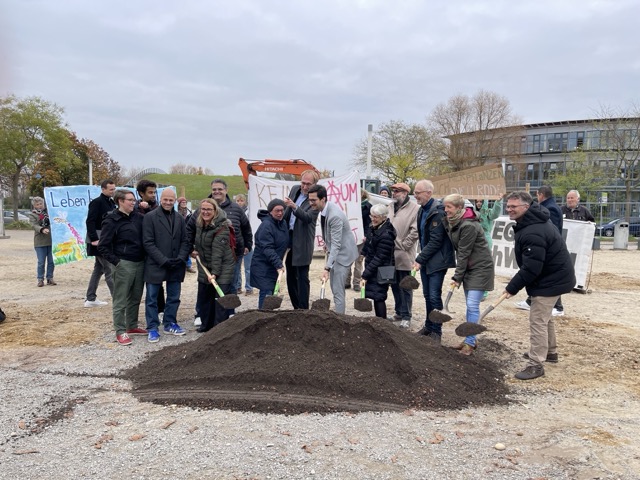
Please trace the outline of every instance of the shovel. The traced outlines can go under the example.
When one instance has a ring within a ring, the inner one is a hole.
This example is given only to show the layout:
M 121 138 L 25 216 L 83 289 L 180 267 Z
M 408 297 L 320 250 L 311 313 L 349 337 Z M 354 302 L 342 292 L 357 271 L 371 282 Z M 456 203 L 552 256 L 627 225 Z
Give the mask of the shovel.
M 330 300 L 325 298 L 325 288 L 326 280 L 322 279 L 320 294 L 320 299 L 313 302 L 311 308 L 313 310 L 317 310 L 328 311 L 330 308 Z
M 199 265 L 210 280 L 211 283 L 214 287 L 219 296 L 217 300 L 223 308 L 228 309 L 235 309 L 241 305 L 241 301 L 236 294 L 231 294 L 225 295 L 222 290 L 219 286 L 216 281 L 208 270 L 202 263 L 198 256 L 195 256 L 196 260 L 198 265 Z
M 504 300 L 508 297 L 506 292 L 504 292 L 495 303 L 489 306 L 483 311 L 478 320 L 479 323 L 465 322 L 456 327 L 455 331 L 456 335 L 463 337 L 476 335 L 483 332 L 487 330 L 487 327 L 481 324 L 482 320 L 492 311 Z
M 444 306 L 442 310 L 433 310 L 429 315 L 429 320 L 434 323 L 444 323 L 449 321 L 453 318 L 452 315 L 456 312 L 449 311 L 448 306 L 453 293 L 456 289 L 456 285 L 453 281 L 451 284 L 445 300 Z
M 416 270 L 412 268 L 410 275 L 403 278 L 399 283 L 399 287 L 406 290 L 414 290 L 418 289 L 420 285 L 418 281 L 415 277 L 416 275 Z
M 281 270 L 278 275 L 276 283 L 274 289 L 273 295 L 268 296 L 264 299 L 262 310 L 274 310 L 278 308 L 282 305 L 283 298 L 278 295 L 280 288 L 280 284 L 282 279 L 283 271 Z M 282 262 L 283 266 L 284 266 L 289 249 L 288 248 L 285 252 Z
M 365 298 L 366 282 L 362 279 L 362 287 L 360 293 L 360 298 L 354 299 L 354 308 L 359 311 L 364 312 L 371 312 L 373 309 L 371 300 Z

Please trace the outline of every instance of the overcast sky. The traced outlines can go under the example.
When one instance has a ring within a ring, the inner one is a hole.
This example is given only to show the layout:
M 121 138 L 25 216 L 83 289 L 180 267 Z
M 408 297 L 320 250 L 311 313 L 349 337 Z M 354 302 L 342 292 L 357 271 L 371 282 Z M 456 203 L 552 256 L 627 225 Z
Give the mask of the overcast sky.
M 601 104 L 623 107 L 640 98 L 640 3 L 636 0 L 507 0 L 503 1 L 409 0 L 247 0 L 219 1 L 209 0 L 0 0 L 0 95 L 10 92 L 22 97 L 38 95 L 63 107 L 69 127 L 82 137 L 94 140 L 123 166 L 164 168 L 180 162 L 207 167 L 220 174 L 238 174 L 237 159 L 302 158 L 338 174 L 349 172 L 355 145 L 366 136 L 368 123 L 376 125 L 393 120 L 422 124 L 434 106 L 459 93 L 472 95 L 482 88 L 504 95 L 525 123 L 591 118 Z

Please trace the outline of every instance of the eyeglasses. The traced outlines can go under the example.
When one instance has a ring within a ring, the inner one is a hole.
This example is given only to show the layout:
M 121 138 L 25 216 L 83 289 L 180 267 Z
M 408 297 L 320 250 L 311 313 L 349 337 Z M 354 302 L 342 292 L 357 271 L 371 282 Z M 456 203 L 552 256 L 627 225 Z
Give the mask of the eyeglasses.
M 424 193 L 432 193 L 429 191 L 420 191 L 414 190 L 414 195 L 416 195 Z
M 301 185 L 304 186 L 311 186 L 314 184 L 310 182 L 301 182 Z
M 203 212 L 212 212 L 215 210 L 211 208 L 201 208 L 200 210 Z
M 524 206 L 529 204 L 518 204 L 516 205 L 506 205 L 506 209 L 509 210 L 513 210 L 519 207 Z
M 131 202 L 135 202 L 137 200 L 134 198 L 126 198 L 123 200 Z

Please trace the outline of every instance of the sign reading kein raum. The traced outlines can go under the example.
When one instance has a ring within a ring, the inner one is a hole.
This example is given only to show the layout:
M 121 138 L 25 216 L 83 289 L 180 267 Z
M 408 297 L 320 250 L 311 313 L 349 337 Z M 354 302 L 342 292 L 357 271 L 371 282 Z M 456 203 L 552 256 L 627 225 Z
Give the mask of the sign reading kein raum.
M 462 195 L 467 199 L 500 199 L 506 192 L 506 188 L 504 176 L 501 165 L 486 165 L 431 178 L 434 185 L 434 196 L 437 198 L 442 198 L 447 195 L 455 193 Z

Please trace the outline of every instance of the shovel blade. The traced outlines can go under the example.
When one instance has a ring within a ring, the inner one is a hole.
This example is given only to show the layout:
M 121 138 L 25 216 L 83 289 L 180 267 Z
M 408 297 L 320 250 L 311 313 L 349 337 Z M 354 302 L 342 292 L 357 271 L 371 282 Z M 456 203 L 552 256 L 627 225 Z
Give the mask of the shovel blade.
M 328 299 L 320 299 L 313 301 L 311 308 L 312 310 L 327 311 L 330 309 L 330 300 Z
M 228 294 L 217 298 L 218 303 L 225 309 L 234 309 L 241 306 L 241 301 L 239 297 L 235 294 Z
M 262 309 L 265 310 L 274 310 L 280 308 L 280 307 L 282 303 L 283 299 L 282 297 L 271 295 L 273 296 L 267 296 L 264 301 Z
M 406 290 L 414 290 L 418 289 L 420 285 L 417 279 L 410 275 L 405 277 L 399 282 L 399 287 Z
M 354 299 L 354 308 L 359 311 L 364 312 L 371 312 L 373 309 L 372 304 L 370 300 L 365 298 L 358 298 Z
M 434 323 L 440 323 L 438 324 L 444 323 L 449 321 L 454 317 L 444 312 L 446 311 L 433 310 L 429 315 L 429 320 Z
M 487 330 L 487 327 L 481 324 L 468 322 L 466 322 L 461 324 L 456 327 L 455 332 L 457 336 L 464 337 L 476 335 L 481 333 Z

